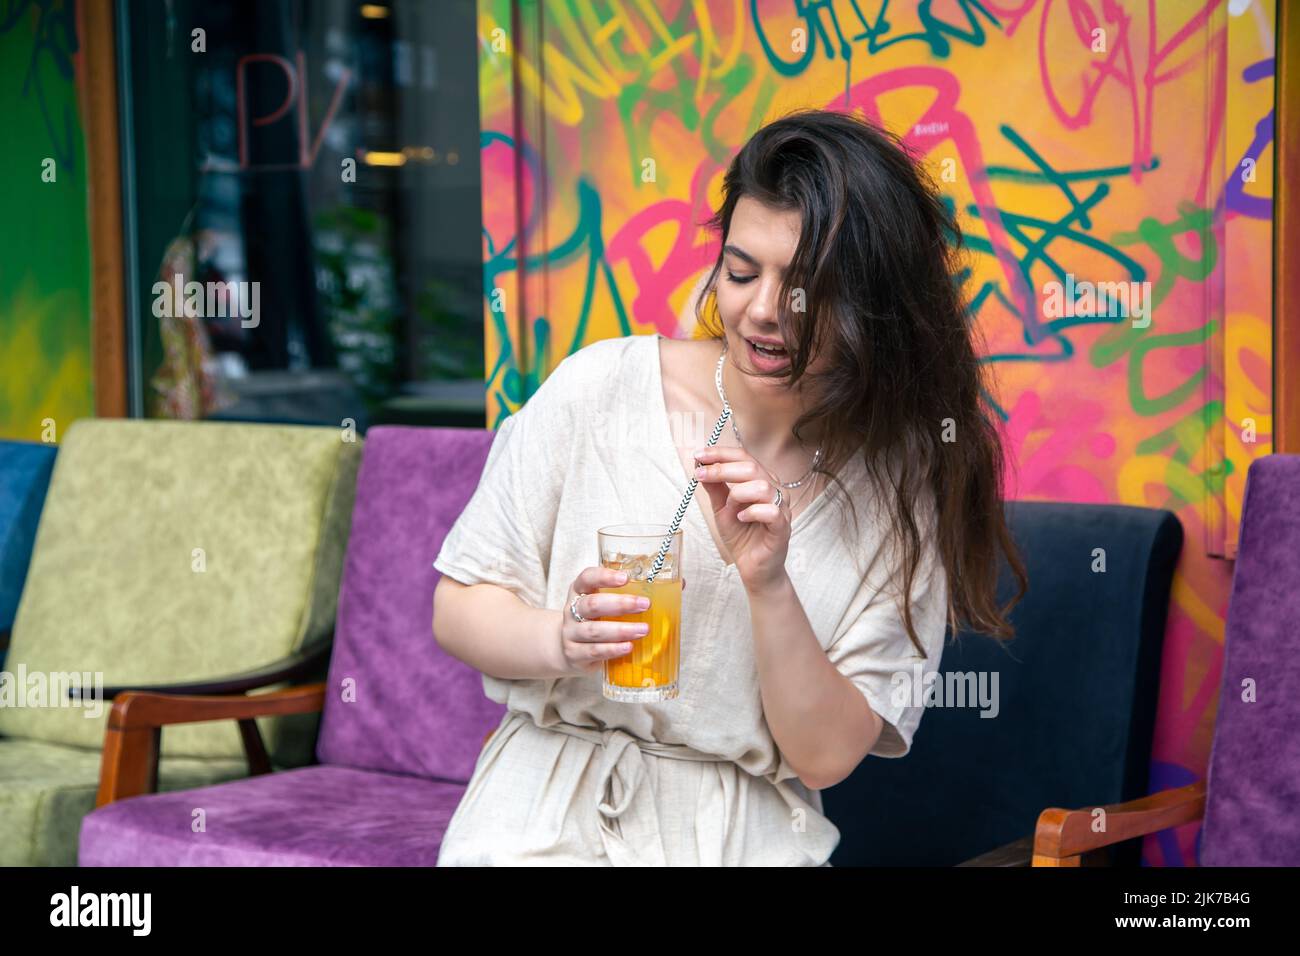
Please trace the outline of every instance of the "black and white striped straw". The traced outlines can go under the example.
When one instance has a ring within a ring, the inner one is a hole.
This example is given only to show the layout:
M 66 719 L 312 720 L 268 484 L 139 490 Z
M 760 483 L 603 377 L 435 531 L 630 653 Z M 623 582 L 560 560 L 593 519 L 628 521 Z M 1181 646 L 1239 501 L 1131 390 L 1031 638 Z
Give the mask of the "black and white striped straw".
M 647 584 L 653 581 L 662 568 L 673 537 L 678 531 L 682 521 L 690 505 L 695 491 L 699 483 L 699 478 L 693 476 L 672 520 L 669 531 L 660 547 L 646 580 Z M 731 415 L 729 404 L 724 404 L 723 410 L 712 431 L 706 446 L 711 447 L 717 443 L 724 428 Z

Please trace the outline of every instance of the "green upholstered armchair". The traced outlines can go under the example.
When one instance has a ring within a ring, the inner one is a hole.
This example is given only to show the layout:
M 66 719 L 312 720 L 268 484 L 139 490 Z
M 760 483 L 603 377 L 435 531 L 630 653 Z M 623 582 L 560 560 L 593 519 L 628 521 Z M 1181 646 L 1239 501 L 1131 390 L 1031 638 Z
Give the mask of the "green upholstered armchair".
M 75 865 L 79 821 L 95 804 L 110 697 L 121 689 L 144 688 L 230 693 L 274 691 L 296 678 L 324 675 L 342 569 L 361 443 L 344 441 L 340 429 L 229 423 L 83 419 L 69 427 L 58 456 L 41 520 L 0 686 L 0 865 Z M 176 727 L 156 741 L 160 757 L 154 787 L 160 790 L 181 789 L 312 762 L 318 715 L 298 714 L 243 723 L 217 722 Z

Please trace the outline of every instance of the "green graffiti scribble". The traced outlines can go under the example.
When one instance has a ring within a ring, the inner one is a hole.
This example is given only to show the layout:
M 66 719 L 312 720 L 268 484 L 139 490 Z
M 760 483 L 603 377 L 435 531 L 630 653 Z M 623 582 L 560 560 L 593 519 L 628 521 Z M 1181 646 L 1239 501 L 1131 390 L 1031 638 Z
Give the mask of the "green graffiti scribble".
M 727 98 L 718 97 L 710 107 L 701 130 L 701 140 L 710 158 L 721 165 L 728 164 L 740 145 L 721 142 L 715 132 L 715 125 L 721 113 L 730 103 Z M 740 137 L 741 144 L 748 140 L 762 125 L 778 90 L 778 82 L 769 74 L 765 73 L 760 79 L 753 104 Z M 739 60 L 736 68 L 752 69 L 748 55 Z
M 634 79 L 623 84 L 616 97 L 616 108 L 627 149 L 630 183 L 635 190 L 645 185 L 641 177 L 643 160 L 655 156 L 650 136 L 658 117 L 666 114 L 684 130 L 693 133 L 709 158 L 718 163 L 728 162 L 736 146 L 723 142 L 715 133 L 715 125 L 723 110 L 737 102 L 758 82 L 757 93 L 743 137 L 747 139 L 760 125 L 778 89 L 777 80 L 765 71 L 761 78 L 753 55 L 742 52 L 724 73 L 712 72 L 702 87 L 684 57 L 674 56 L 667 62 L 667 71 L 650 60 L 635 60 L 619 55 L 624 52 L 611 47 L 608 54 L 618 59 L 616 70 L 636 74 Z M 555 30 L 561 39 L 567 39 L 583 60 L 590 59 L 590 51 L 579 39 L 581 30 L 593 35 L 603 26 L 585 5 L 576 16 L 562 4 L 554 7 Z M 695 21 L 695 8 L 689 4 L 680 4 L 673 19 L 663 24 L 665 37 L 696 37 L 698 60 L 704 61 L 711 53 L 703 47 L 706 37 Z M 604 147 L 609 131 L 589 123 L 578 127 L 585 147 L 594 152 Z M 673 193 L 670 172 L 659 163 L 654 181 L 655 191 L 661 196 Z M 664 74 L 671 71 L 671 83 L 664 84 Z
M 752 57 L 743 53 L 727 72 L 713 76 L 705 88 L 713 100 L 702 118 L 696 102 L 696 86 L 678 61 L 672 65 L 677 82 L 668 90 L 650 87 L 650 76 L 628 84 L 618 96 L 618 112 L 629 147 L 628 154 L 630 180 L 634 188 L 642 188 L 641 161 L 654 152 L 648 140 L 656 118 L 667 113 L 686 130 L 696 134 L 709 159 L 720 164 L 728 162 L 735 151 L 735 145 L 721 141 L 714 130 L 721 112 L 735 103 L 750 85 L 756 73 Z M 742 137 L 742 143 L 759 127 L 777 91 L 777 82 L 766 73 L 760 80 L 756 98 Z M 660 195 L 672 193 L 670 172 L 661 164 L 657 169 L 655 186 Z
M 1185 332 L 1146 337 L 1133 345 L 1128 370 L 1128 394 L 1133 409 L 1141 415 L 1157 415 L 1180 404 L 1193 394 L 1208 371 L 1204 366 L 1180 385 L 1158 397 L 1147 397 L 1143 387 L 1143 364 L 1148 353 L 1157 348 L 1199 344 L 1204 343 L 1214 331 L 1216 324 L 1212 319 L 1200 328 Z
M 1172 446 L 1173 450 L 1167 462 L 1165 477 L 1166 486 L 1173 498 L 1183 503 L 1197 503 L 1210 496 L 1222 493 L 1226 479 L 1233 471 L 1232 461 L 1225 457 L 1222 462 L 1198 475 L 1186 466 L 1203 448 L 1208 434 L 1222 417 L 1224 409 L 1220 401 L 1214 400 L 1191 412 L 1169 427 L 1141 441 L 1135 448 L 1136 455 L 1155 455 Z M 1183 504 L 1172 504 L 1176 510 Z
M 932 0 L 921 0 L 916 8 L 921 27 L 918 31 L 889 37 L 894 25 L 886 18 L 890 0 L 882 0 L 873 20 L 868 20 L 855 0 L 851 5 L 861 30 L 848 38 L 842 29 L 832 0 L 794 0 L 795 16 L 801 18 L 807 34 L 807 42 L 801 56 L 795 60 L 783 60 L 769 41 L 760 18 L 757 0 L 750 0 L 750 13 L 761 48 L 771 68 L 781 76 L 794 77 L 803 74 L 822 48 L 830 61 L 838 56 L 846 62 L 845 89 L 849 89 L 854 42 L 866 40 L 866 54 L 873 55 L 900 43 L 919 42 L 926 45 L 931 56 L 946 60 L 952 53 L 950 37 L 976 48 L 983 47 L 988 35 L 975 14 L 982 14 L 991 26 L 1001 30 L 1002 24 L 977 0 L 957 0 L 958 9 L 965 19 L 965 24 L 947 22 L 933 15 Z M 834 34 L 834 42 L 828 33 L 822 15 L 826 15 Z
M 1175 220 L 1166 224 L 1150 216 L 1141 220 L 1136 230 L 1112 234 L 1112 241 L 1119 246 L 1129 246 L 1143 242 L 1155 253 L 1161 263 L 1160 278 L 1153 288 L 1153 307 L 1158 306 L 1172 289 L 1176 280 L 1181 277 L 1194 282 L 1203 282 L 1213 272 L 1218 260 L 1218 248 L 1213 233 L 1213 214 L 1210 209 L 1199 207 L 1185 199 L 1178 206 L 1181 215 Z M 1200 259 L 1192 259 L 1184 255 L 1174 243 L 1174 236 L 1189 233 L 1197 238 L 1200 249 Z
M 1057 171 L 1010 125 L 1003 124 L 999 129 L 1003 136 L 1029 159 L 1037 171 L 997 166 L 986 168 L 985 175 L 989 181 L 1007 181 L 1021 183 L 1038 182 L 1055 186 L 1060 190 L 1078 215 L 1080 225 L 1086 229 L 1092 229 L 1092 223 L 1087 213 L 1093 203 L 1085 205 L 1080 202 L 1071 187 L 1070 183 L 1120 178 L 1130 176 L 1132 171 L 1129 167 L 1105 167 L 1093 170 L 1083 170 L 1068 172 Z M 1158 158 L 1153 158 L 1146 170 L 1153 170 L 1159 167 Z M 1108 186 L 1102 197 L 1110 190 Z
M 1016 167 L 994 165 L 985 167 L 984 174 L 987 179 L 1027 185 L 1034 184 L 1062 184 L 1102 178 L 1111 179 L 1130 176 L 1133 171 L 1132 165 L 1101 167 L 1076 171 L 1038 170 L 1029 170 Z M 1151 172 L 1160 168 L 1159 157 L 1153 157 L 1146 165 L 1139 167 L 1142 172 Z
M 865 37 L 868 41 L 867 51 L 873 55 L 899 43 L 919 41 L 926 44 L 933 56 L 944 59 L 951 55 L 952 46 L 947 38 L 951 37 L 977 48 L 983 47 L 987 35 L 974 14 L 983 14 L 992 27 L 1001 28 L 1001 23 L 977 0 L 958 0 L 958 6 L 966 21 L 967 30 L 939 19 L 932 14 L 932 0 L 923 0 L 917 6 L 917 13 L 923 29 L 918 32 L 898 35 L 881 43 L 877 39 L 887 36 L 893 26 L 885 19 L 890 0 L 882 0 L 875 22 L 869 25 L 864 23 L 864 31 L 850 38 L 855 41 Z
M 1152 288 L 1152 313 L 1156 310 L 1169 294 L 1179 277 L 1194 282 L 1204 282 L 1218 262 L 1218 244 L 1214 239 L 1212 224 L 1213 213 L 1190 202 L 1179 203 L 1180 219 L 1165 223 L 1149 217 L 1139 222 L 1138 229 L 1113 234 L 1113 241 L 1125 246 L 1148 245 L 1161 263 L 1160 278 Z M 1097 337 L 1088 357 L 1094 368 L 1103 368 L 1126 355 L 1138 341 L 1152 331 L 1150 326 L 1141 330 L 1129 324 L 1124 324 Z M 1174 244 L 1175 234 L 1194 232 L 1200 238 L 1201 260 L 1188 259 Z
M 1163 223 L 1153 218 L 1143 219 L 1136 230 L 1116 233 L 1112 238 L 1116 243 L 1128 246 L 1144 243 L 1151 248 L 1161 263 L 1160 277 L 1152 291 L 1152 312 L 1156 309 L 1171 290 L 1176 279 L 1180 277 L 1196 282 L 1204 282 L 1212 272 L 1217 262 L 1217 244 L 1212 233 L 1212 212 L 1188 202 L 1178 204 L 1182 215 L 1171 223 Z M 1124 355 L 1149 329 L 1139 329 L 1126 325 L 1101 335 L 1094 343 L 1090 353 L 1090 363 L 1099 368 L 1108 365 Z M 1202 254 L 1200 261 L 1187 259 L 1174 243 L 1174 235 L 1194 231 L 1198 236 Z

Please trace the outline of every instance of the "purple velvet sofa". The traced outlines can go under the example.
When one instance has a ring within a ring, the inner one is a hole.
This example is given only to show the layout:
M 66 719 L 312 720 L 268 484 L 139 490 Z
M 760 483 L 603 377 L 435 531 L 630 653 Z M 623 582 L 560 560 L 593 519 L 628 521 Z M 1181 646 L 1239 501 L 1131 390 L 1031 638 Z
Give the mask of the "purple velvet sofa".
M 1300 792 L 1300 597 L 1300 454 L 1274 454 L 1254 460 L 1248 469 L 1239 539 L 1226 625 L 1222 682 L 1207 776 L 1205 815 L 1197 846 L 1198 863 L 1203 866 L 1300 866 L 1300 816 L 1296 800 Z
M 487 733 L 499 724 L 505 708 L 484 697 L 481 674 L 439 649 L 431 630 L 433 592 L 440 574 L 431 566 L 445 535 L 470 498 L 482 471 L 494 434 L 486 429 L 375 427 L 367 432 L 339 601 L 336 628 L 316 754 L 320 764 L 195 789 L 137 796 L 102 806 L 83 819 L 78 858 L 82 866 L 219 866 L 434 865 L 447 824 L 464 792 Z

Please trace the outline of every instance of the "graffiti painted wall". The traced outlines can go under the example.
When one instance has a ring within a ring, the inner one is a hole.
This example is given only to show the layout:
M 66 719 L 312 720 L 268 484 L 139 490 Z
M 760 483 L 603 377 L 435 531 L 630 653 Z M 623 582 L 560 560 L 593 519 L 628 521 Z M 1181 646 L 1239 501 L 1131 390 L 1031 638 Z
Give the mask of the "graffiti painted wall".
M 565 355 L 601 338 L 655 332 L 690 337 L 692 290 L 716 254 L 716 239 L 696 227 L 718 203 L 721 172 L 738 147 L 764 122 L 803 105 L 853 110 L 884 123 L 919 148 L 959 214 L 971 250 L 970 301 L 999 383 L 988 407 L 1004 424 L 1013 466 L 1012 498 L 1122 503 L 1172 509 L 1188 532 L 1167 629 L 1152 789 L 1179 786 L 1204 776 L 1217 702 L 1224 623 L 1246 466 L 1271 448 L 1272 135 L 1274 3 L 1270 0 L 1072 0 L 959 0 L 920 4 L 863 0 L 764 0 L 601 4 L 480 0 L 485 302 L 490 427 L 512 413 Z M 1193 865 L 1197 826 L 1148 839 L 1143 856 L 1149 865 Z
M 0 8 L 0 114 L 4 119 L 4 145 L 0 155 L 0 307 L 0 438 L 32 440 L 60 436 L 73 419 L 93 413 L 90 319 L 90 245 L 87 214 L 87 171 L 78 86 L 80 63 L 75 5 L 18 2 Z M 56 423 L 53 432 L 41 424 L 48 419 Z

